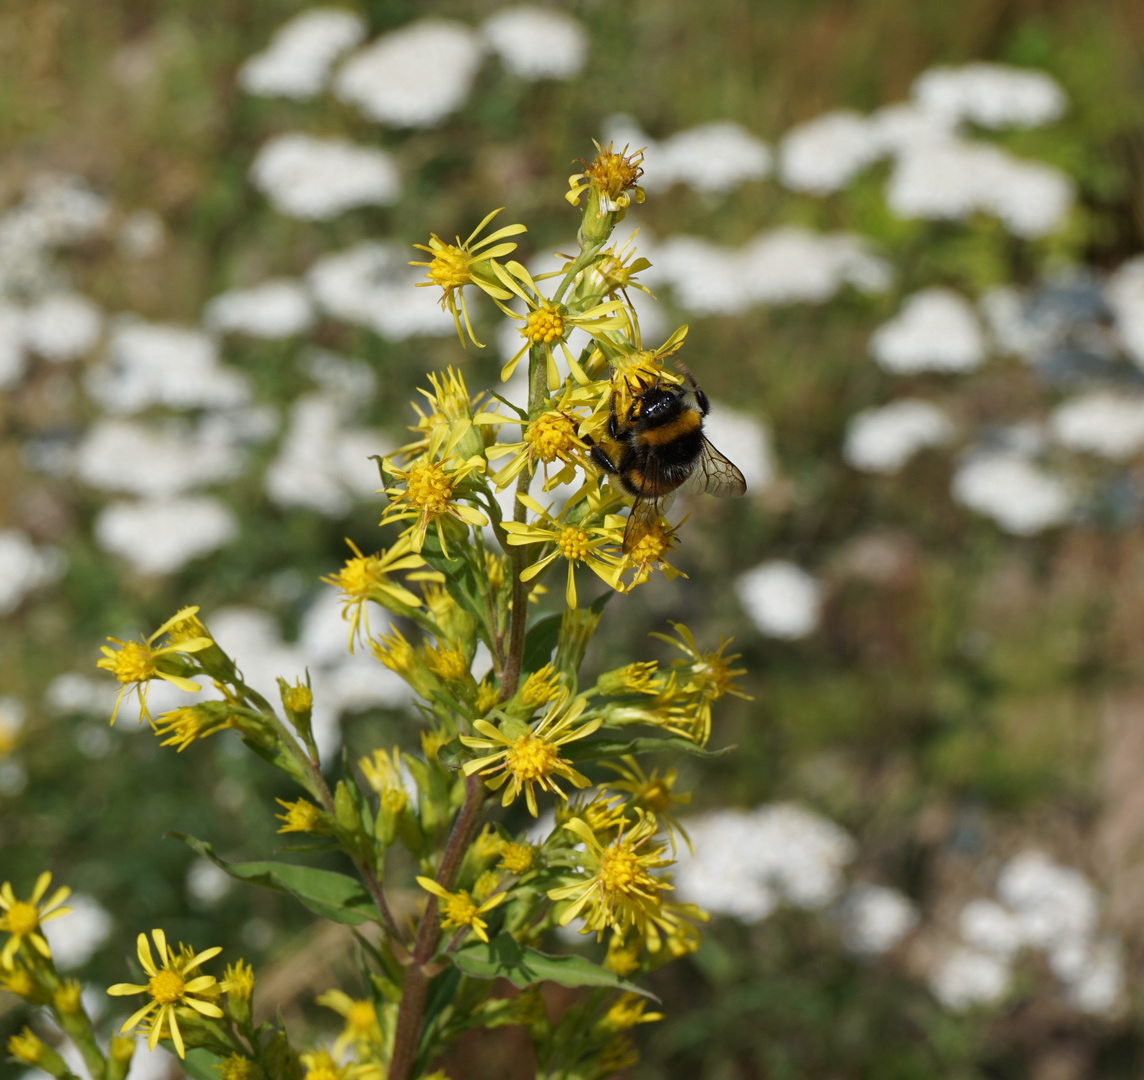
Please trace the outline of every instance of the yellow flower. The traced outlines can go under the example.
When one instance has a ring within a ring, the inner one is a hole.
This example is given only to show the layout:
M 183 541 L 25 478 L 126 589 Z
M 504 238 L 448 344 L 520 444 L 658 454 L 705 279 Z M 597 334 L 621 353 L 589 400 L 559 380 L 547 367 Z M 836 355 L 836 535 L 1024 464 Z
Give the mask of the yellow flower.
M 613 408 L 620 417 L 629 416 L 634 398 L 653 385 L 682 385 L 683 379 L 679 374 L 664 367 L 664 361 L 680 349 L 689 330 L 688 324 L 677 328 L 662 345 L 655 349 L 621 349 L 609 342 L 600 342 L 611 366 L 610 394 L 603 399 L 605 408 Z
M 499 688 L 489 676 L 482 681 L 478 688 L 475 707 L 477 715 L 484 716 L 499 702 Z
M 351 1046 L 359 1051 L 368 1053 L 371 1049 L 381 1047 L 382 1035 L 374 1002 L 364 999 L 354 999 L 339 989 L 331 989 L 318 996 L 315 1000 L 317 1004 L 330 1009 L 344 1018 L 345 1024 L 333 1047 L 333 1055 L 338 1058 Z
M 485 471 L 485 459 L 478 455 L 467 458 L 455 453 L 457 445 L 466 432 L 467 421 L 459 424 L 437 453 L 427 453 L 414 461 L 405 469 L 397 469 L 388 458 L 384 470 L 394 483 L 384 490 L 390 501 L 381 520 L 381 526 L 396 521 L 413 521 L 404 534 L 412 551 L 420 554 L 430 521 L 435 525 L 442 550 L 449 557 L 441 521 L 447 515 L 469 526 L 485 526 L 488 520 L 481 511 L 456 499 L 468 497 L 470 488 L 466 482 L 471 473 Z
M 233 1053 L 218 1063 L 211 1066 L 218 1073 L 220 1080 L 255 1080 L 262 1075 L 256 1063 L 238 1053 Z
M 343 618 L 350 623 L 348 644 L 351 652 L 364 627 L 365 637 L 370 636 L 366 606 L 367 601 L 416 609 L 422 603 L 417 596 L 389 579 L 389 575 L 399 571 L 424 567 L 426 562 L 418 555 L 413 553 L 407 538 L 402 538 L 388 550 L 384 549 L 375 555 L 365 556 L 351 540 L 346 540 L 354 554 L 336 574 L 321 577 L 323 582 L 334 586 L 342 592 Z
M 51 998 L 37 982 L 30 971 L 22 967 L 18 967 L 11 971 L 6 970 L 0 964 L 0 987 L 18 996 L 26 999 L 36 1004 L 44 1004 Z
M 693 852 L 691 841 L 685 829 L 674 814 L 674 807 L 690 804 L 691 798 L 690 793 L 676 795 L 673 790 L 676 780 L 676 769 L 668 769 L 661 777 L 657 768 L 647 775 L 634 757 L 627 755 L 616 761 L 602 761 L 601 765 L 614 771 L 620 779 L 609 781 L 610 786 L 617 790 L 629 793 L 635 806 L 651 812 L 666 824 L 674 853 L 675 847 L 674 832 L 678 831 Z
M 224 979 L 219 988 L 227 994 L 229 998 L 244 1001 L 250 1001 L 254 992 L 255 980 L 252 966 L 246 964 L 240 959 L 224 968 Z
M 275 799 L 288 812 L 275 816 L 284 823 L 277 833 L 301 832 L 327 836 L 332 830 L 327 815 L 316 806 L 304 798 L 300 798 L 292 803 L 281 799 Z
M 57 988 L 53 991 L 52 1000 L 53 1005 L 59 1013 L 65 1016 L 74 1016 L 80 1013 L 82 1006 L 82 985 L 76 979 L 63 979 Z
M 538 816 L 535 786 L 567 798 L 553 777 L 564 778 L 577 787 L 586 787 L 590 782 L 558 754 L 561 746 L 594 733 L 600 726 L 600 717 L 592 717 L 576 728 L 576 722 L 586 708 L 586 698 L 578 697 L 568 706 L 569 692 L 565 689 L 534 729 L 510 720 L 505 722 L 507 730 L 499 729 L 484 719 L 474 720 L 473 725 L 481 737 L 461 735 L 459 740 L 466 746 L 495 752 L 465 763 L 462 770 L 467 777 L 476 773 L 486 777 L 486 784 L 493 791 L 505 786 L 501 806 L 509 806 L 524 790 L 528 808 L 533 817 Z
M 472 284 L 499 300 L 507 300 L 511 296 L 497 284 L 491 273 L 492 260 L 501 258 L 516 249 L 516 243 L 497 243 L 527 230 L 520 224 L 505 226 L 480 240 L 475 239 L 495 216 L 501 212 L 503 207 L 489 213 L 463 243 L 458 236 L 455 245 L 446 244 L 432 233 L 429 245 L 413 245 L 431 255 L 431 262 L 411 262 L 410 265 L 427 267 L 427 281 L 418 282 L 419 287 L 435 285 L 442 289 L 441 307 L 452 314 L 463 347 L 464 341 L 461 325 L 461 317 L 471 340 L 479 347 L 484 347 L 475 338 L 464 297 L 464 286 Z
M 457 683 L 468 682 L 470 677 L 469 667 L 464 654 L 459 647 L 451 647 L 447 644 L 430 645 L 427 641 L 421 648 L 426 666 L 431 672 L 444 682 Z
M 493 870 L 485 870 L 476 880 L 472 889 L 472 896 L 478 902 L 482 902 L 495 892 L 500 882 L 501 876 Z
M 632 579 L 626 586 L 626 591 L 646 582 L 654 569 L 659 568 L 668 580 L 688 576 L 667 562 L 667 556 L 677 549 L 676 544 L 679 530 L 687 519 L 686 517 L 673 527 L 662 517 L 650 523 L 630 551 L 624 555 L 621 573 L 632 571 Z M 618 515 L 608 515 L 605 521 L 605 527 L 613 529 L 613 536 L 618 543 L 622 543 L 623 534 L 628 519 Z
M 119 645 L 119 649 L 101 646 L 104 658 L 97 662 L 97 667 L 112 672 L 121 684 L 111 718 L 113 725 L 124 694 L 134 689 L 140 701 L 141 718 L 151 719 L 146 706 L 148 683 L 155 678 L 160 678 L 188 692 L 198 692 L 201 688 L 196 682 L 164 669 L 164 658 L 180 654 L 194 653 L 210 647 L 214 642 L 207 636 L 171 640 L 159 647 L 154 647 L 154 641 L 175 628 L 181 628 L 198 610 L 197 606 L 182 609 L 145 640 L 125 642 L 114 638 L 107 639 Z
M 657 694 L 663 682 L 658 676 L 658 664 L 654 661 L 631 663 L 621 668 L 606 672 L 598 677 L 596 687 L 598 693 L 612 696 L 632 693 Z
M 401 770 L 400 750 L 395 746 L 391 756 L 383 749 L 376 749 L 370 757 L 360 757 L 358 764 L 371 788 L 379 795 L 382 807 L 393 814 L 400 814 L 407 804 L 409 796 L 404 786 Z
M 673 860 L 662 858 L 663 844 L 654 841 L 657 825 L 655 817 L 636 808 L 637 823 L 604 846 L 586 822 L 578 818 L 563 825 L 585 843 L 585 848 L 580 857 L 588 878 L 548 891 L 549 899 L 571 901 L 558 920 L 562 927 L 581 915 L 585 923 L 583 932 L 597 932 L 598 936 L 610 925 L 624 931 L 632 925 L 642 933 L 649 922 L 655 922 L 660 915 L 660 893 L 672 885 L 650 874 L 651 870 L 670 865 Z
M 508 842 L 501 848 L 501 857 L 498 867 L 518 876 L 525 874 L 532 868 L 536 854 L 536 849 L 533 845 L 526 843 Z
M 498 443 L 487 448 L 486 455 L 490 461 L 511 454 L 510 460 L 490 477 L 498 490 L 504 490 L 527 468 L 531 476 L 538 461 L 542 464 L 545 476 L 545 491 L 559 483 L 569 482 L 573 479 L 576 465 L 585 463 L 589 445 L 578 434 L 579 417 L 561 407 L 546 411 L 533 420 L 522 424 L 523 430 L 520 442 Z M 560 470 L 549 476 L 548 466 L 557 461 L 564 463 Z
M 310 1053 L 301 1054 L 300 1059 L 306 1070 L 301 1080 L 384 1080 L 384 1073 L 380 1066 L 374 1063 L 355 1064 L 350 1062 L 339 1066 L 328 1051 L 324 1049 Z
M 480 916 L 498 906 L 506 900 L 508 894 L 503 892 L 497 894 L 478 906 L 472 895 L 464 889 L 451 894 L 432 879 L 419 875 L 416 879 L 420 886 L 441 900 L 441 914 L 443 927 L 468 927 L 481 941 L 488 942 L 487 928 L 488 924 Z
M 4 882 L 0 887 L 0 910 L 4 913 L 0 920 L 0 931 L 7 932 L 10 936 L 0 952 L 0 964 L 10 973 L 14 968 L 14 957 L 25 941 L 44 958 L 49 959 L 51 955 L 48 943 L 40 930 L 42 923 L 69 913 L 71 909 L 61 906 L 72 891 L 66 886 L 58 888 L 46 901 L 42 901 L 51 881 L 52 874 L 45 870 L 38 877 L 30 897 L 27 901 L 17 900 L 10 882 Z
M 51 1051 L 43 1041 L 26 1026 L 19 1034 L 13 1034 L 7 1042 L 6 1047 L 11 1057 L 24 1064 L 35 1066 L 41 1063 Z
M 574 572 L 577 565 L 583 563 L 611 587 L 617 590 L 622 563 L 617 556 L 602 549 L 617 546 L 610 530 L 591 526 L 587 528 L 567 520 L 573 506 L 568 505 L 556 519 L 531 496 L 518 494 L 518 500 L 538 516 L 532 523 L 504 522 L 508 545 L 518 546 L 536 543 L 552 544 L 552 550 L 524 570 L 520 576 L 522 581 L 532 580 L 559 556 L 568 561 L 566 601 L 569 608 L 578 607 Z
M 639 1024 L 659 1021 L 664 1018 L 663 1014 L 654 1012 L 650 1013 L 645 1012 L 648 1002 L 646 998 L 631 992 L 626 992 L 615 1001 L 597 1025 L 603 1030 L 615 1032 L 629 1029 Z
M 604 201 L 614 205 L 604 207 L 608 210 L 626 208 L 633 199 L 639 204 L 644 200 L 644 193 L 637 183 L 642 174 L 643 150 L 629 154 L 627 145 L 622 151 L 615 151 L 612 142 L 605 149 L 600 143 L 593 140 L 597 153 L 591 164 L 580 159 L 585 170 L 569 177 L 570 191 L 564 196 L 571 205 L 578 205 L 580 195 L 586 188 L 594 187 Z
M 192 706 L 178 708 L 160 714 L 154 728 L 155 735 L 163 739 L 161 746 L 175 746 L 180 753 L 197 738 L 204 738 L 231 726 L 228 715 L 223 711 Z
M 521 687 L 520 694 L 521 701 L 528 709 L 534 709 L 555 699 L 561 694 L 562 687 L 559 674 L 551 661 L 529 675 Z
M 200 975 L 188 978 L 194 970 L 222 951 L 219 946 L 191 955 L 181 947 L 179 956 L 168 946 L 164 932 L 156 928 L 151 933 L 162 965 L 156 966 L 146 934 L 140 933 L 137 940 L 137 956 L 149 979 L 146 985 L 116 984 L 107 990 L 114 997 L 148 992 L 153 1000 L 122 1023 L 121 1032 L 134 1028 L 149 1016 L 148 1045 L 152 1051 L 166 1028 L 180 1058 L 185 1057 L 183 1040 L 176 1018 L 177 1007 L 185 1006 L 209 1018 L 222 1018 L 223 1012 L 218 1006 L 202 998 L 216 989 L 217 981 L 214 976 Z

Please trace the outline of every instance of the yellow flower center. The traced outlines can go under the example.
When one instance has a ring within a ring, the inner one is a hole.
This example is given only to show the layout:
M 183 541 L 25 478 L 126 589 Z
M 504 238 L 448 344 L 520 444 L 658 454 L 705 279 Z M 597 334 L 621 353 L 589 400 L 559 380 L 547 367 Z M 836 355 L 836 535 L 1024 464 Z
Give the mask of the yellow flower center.
M 590 550 L 591 541 L 588 533 L 581 529 L 571 526 L 565 526 L 557 538 L 557 545 L 562 555 L 570 561 L 579 561 L 586 558 Z
M 17 901 L 9 909 L 7 918 L 8 928 L 11 934 L 18 936 L 26 935 L 36 930 L 39 924 L 38 912 L 35 906 L 27 902 Z
M 237 1054 L 232 1054 L 220 1065 L 216 1067 L 220 1076 L 220 1080 L 250 1080 L 255 1074 L 255 1068 L 249 1060 Z
M 558 694 L 560 687 L 559 677 L 550 663 L 532 673 L 525 682 L 521 691 L 522 703 L 531 709 L 554 699 Z
M 523 874 L 531 868 L 534 857 L 534 851 L 530 844 L 507 843 L 503 851 L 499 866 L 513 874 Z
M 4 988 L 21 997 L 30 998 L 37 992 L 37 985 L 29 972 L 21 968 L 12 972 L 0 975 L 0 983 Z
M 53 993 L 53 1004 L 59 1012 L 65 1015 L 75 1015 L 79 1013 L 81 1002 L 81 986 L 77 981 L 67 980 Z
M 489 682 L 482 682 L 478 690 L 476 705 L 477 712 L 483 716 L 498 703 L 499 696 L 499 689 L 493 684 Z
M 311 712 L 313 701 L 311 688 L 305 686 L 297 685 L 288 690 L 283 697 L 283 703 L 288 710 L 295 713 Z
M 285 815 L 275 815 L 285 823 L 278 832 L 310 832 L 318 823 L 320 819 L 318 808 L 304 799 L 300 799 L 291 804 L 283 803 L 287 811 Z
M 469 894 L 464 890 L 451 895 L 445 904 L 444 913 L 447 920 L 459 926 L 470 926 L 477 915 L 478 907 Z
M 524 442 L 530 447 L 531 455 L 549 464 L 559 458 L 566 459 L 577 446 L 575 424 L 563 414 L 554 412 L 544 414 L 528 425 L 524 435 Z
M 614 844 L 605 849 L 601 858 L 598 873 L 598 878 L 605 889 L 612 892 L 630 892 L 641 875 L 641 871 L 637 857 L 626 845 L 618 846 Z
M 515 739 L 505 754 L 507 768 L 518 782 L 530 782 L 545 778 L 553 772 L 559 762 L 557 747 L 543 739 L 530 733 Z
M 445 291 L 463 286 L 471 282 L 469 271 L 470 258 L 462 248 L 446 244 L 435 250 L 434 257 L 427 270 L 427 277 Z
M 629 555 L 631 562 L 641 564 L 658 562 L 671 545 L 660 526 L 656 524 L 649 529 L 633 547 Z
M 431 515 L 438 515 L 446 512 L 453 492 L 453 485 L 445 471 L 440 464 L 432 462 L 417 462 L 410 469 L 407 481 L 407 496 L 412 503 Z
M 400 814 L 408 802 L 408 794 L 403 788 L 395 787 L 387 787 L 381 792 L 380 803 L 383 809 L 392 814 Z
M 363 599 L 377 582 L 379 575 L 376 570 L 376 557 L 356 557 L 347 561 L 336 577 L 337 587 L 349 596 Z
M 122 683 L 141 682 L 149 680 L 154 676 L 153 656 L 150 647 L 145 644 L 137 642 L 126 642 L 115 655 L 110 667 L 118 681 Z
M 586 167 L 585 174 L 600 190 L 614 200 L 624 191 L 635 186 L 642 173 L 642 152 L 636 152 L 629 157 L 623 152 L 614 152 L 610 143 L 607 150 L 600 149 L 590 165 Z
M 706 653 L 703 660 L 695 663 L 692 670 L 702 683 L 701 693 L 704 697 L 714 700 L 720 698 L 726 692 L 732 681 L 728 666 L 716 653 Z
M 185 981 L 175 972 L 169 969 L 161 971 L 149 980 L 148 989 L 153 999 L 161 1004 L 171 1004 L 179 1000 L 184 993 Z
M 543 308 L 531 312 L 528 316 L 525 327 L 519 332 L 532 343 L 542 343 L 549 344 L 563 337 L 564 331 L 564 320 L 559 310 L 548 308 Z
M 444 681 L 457 682 L 464 680 L 468 673 L 468 668 L 463 654 L 457 650 L 451 649 L 438 650 L 430 650 L 427 659 L 427 665 L 431 671 Z
M 346 1015 L 346 1027 L 357 1034 L 366 1034 L 372 1032 L 377 1026 L 376 1014 L 372 1003 L 368 1001 L 355 1001 Z

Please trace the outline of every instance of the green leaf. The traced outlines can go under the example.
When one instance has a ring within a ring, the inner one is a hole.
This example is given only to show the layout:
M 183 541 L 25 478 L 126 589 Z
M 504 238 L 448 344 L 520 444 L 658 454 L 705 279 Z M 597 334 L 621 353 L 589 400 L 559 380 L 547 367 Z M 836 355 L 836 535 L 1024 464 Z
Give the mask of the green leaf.
M 658 1000 L 651 992 L 625 980 L 604 968 L 580 956 L 572 955 L 550 955 L 520 944 L 509 933 L 500 933 L 487 942 L 473 941 L 450 955 L 450 960 L 465 974 L 475 978 L 489 979 L 503 977 L 522 989 L 543 981 L 551 981 L 567 987 L 593 986 L 628 991 Z
M 452 770 L 457 770 L 472 756 L 471 752 L 461 743 L 459 738 L 454 738 L 439 748 L 437 754 L 438 761 L 446 768 Z
M 607 737 L 597 738 L 588 738 L 565 744 L 560 751 L 570 759 L 580 761 L 616 757 L 633 754 L 671 752 L 677 752 L 707 758 L 721 757 L 737 748 L 733 745 L 714 750 L 706 749 L 685 738 L 678 736 L 640 737 L 627 740 Z
M 218 858 L 210 844 L 180 833 L 167 834 L 182 841 L 236 879 L 291 895 L 316 914 L 350 926 L 380 921 L 370 895 L 359 881 L 340 873 L 292 864 L 264 861 L 232 864 Z
M 542 619 L 528 630 L 522 662 L 521 673 L 526 676 L 538 670 L 549 662 L 558 640 L 563 615 L 556 614 Z
M 448 544 L 452 559 L 446 557 L 441 547 L 440 540 L 433 528 L 426 532 L 421 555 L 430 566 L 444 575 L 446 590 L 458 605 L 475 619 L 477 633 L 488 648 L 493 649 L 488 622 L 489 613 L 486 602 L 480 590 L 476 573 L 472 564 L 466 556 L 473 550 L 463 539 L 451 537 Z
M 220 1073 L 214 1066 L 222 1064 L 223 1059 L 203 1047 L 188 1049 L 182 1064 L 184 1071 L 195 1080 L 219 1080 Z

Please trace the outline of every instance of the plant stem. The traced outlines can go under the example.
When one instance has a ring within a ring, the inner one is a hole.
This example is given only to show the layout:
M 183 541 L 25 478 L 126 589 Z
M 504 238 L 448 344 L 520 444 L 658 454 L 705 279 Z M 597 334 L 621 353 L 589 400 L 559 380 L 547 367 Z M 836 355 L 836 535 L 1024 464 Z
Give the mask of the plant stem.
M 440 934 L 437 897 L 430 896 L 419 926 L 410 962 L 404 981 L 396 1028 L 394 1047 L 386 1080 L 410 1080 L 421 1037 L 425 1004 L 430 980 L 423 968 L 433 957 Z M 451 890 L 463 855 L 480 816 L 480 811 L 484 798 L 484 784 L 474 775 L 465 779 L 465 800 L 455 821 L 443 854 L 436 881 L 444 890 Z

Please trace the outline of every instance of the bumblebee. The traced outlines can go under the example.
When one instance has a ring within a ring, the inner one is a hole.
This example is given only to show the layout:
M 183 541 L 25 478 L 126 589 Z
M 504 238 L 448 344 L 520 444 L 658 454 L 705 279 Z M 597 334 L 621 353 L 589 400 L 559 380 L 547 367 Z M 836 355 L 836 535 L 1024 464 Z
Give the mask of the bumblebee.
M 703 422 L 710 410 L 709 400 L 684 365 L 678 365 L 690 384 L 691 390 L 661 386 L 658 381 L 632 397 L 630 408 L 622 418 L 616 412 L 614 395 L 605 429 L 608 438 L 622 448 L 616 461 L 598 444 L 592 442 L 589 451 L 592 462 L 606 473 L 616 477 L 624 490 L 634 498 L 623 540 L 623 552 L 630 552 L 668 509 L 676 491 L 704 492 L 723 497 L 743 496 L 747 487 L 742 472 L 713 446 L 703 434 Z

